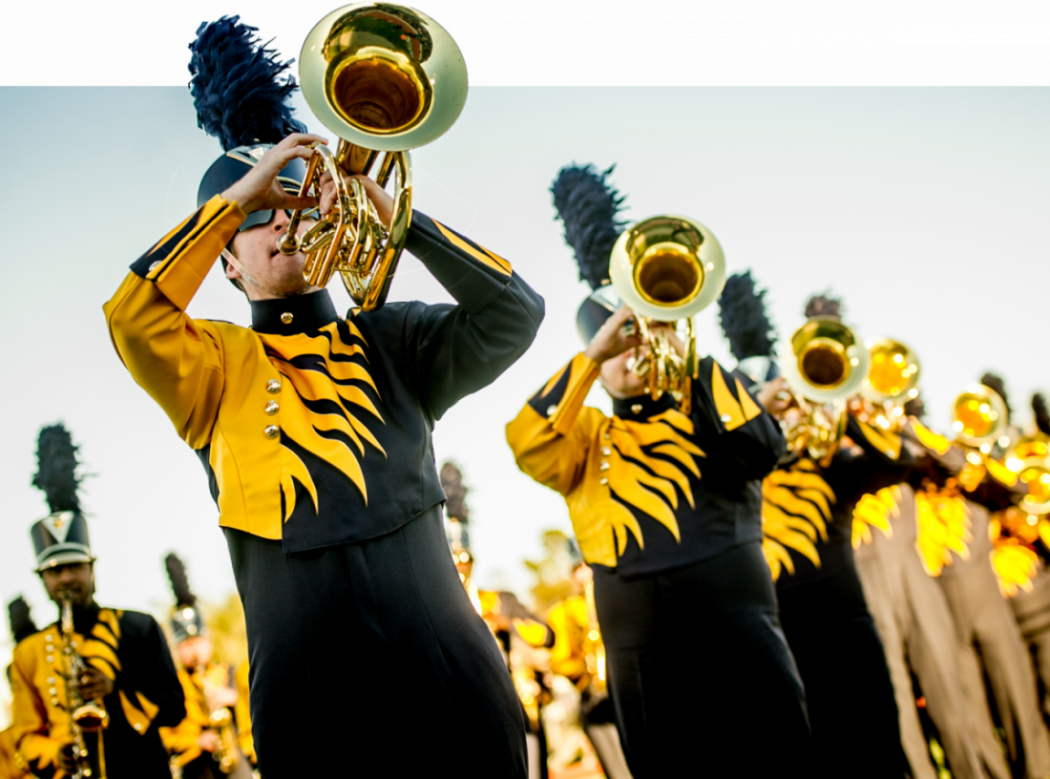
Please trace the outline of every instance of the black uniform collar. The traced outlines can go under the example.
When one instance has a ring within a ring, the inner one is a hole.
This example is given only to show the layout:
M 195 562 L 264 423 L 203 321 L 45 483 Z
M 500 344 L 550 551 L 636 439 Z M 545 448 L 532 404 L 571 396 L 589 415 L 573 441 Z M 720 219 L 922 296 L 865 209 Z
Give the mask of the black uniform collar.
M 337 320 L 336 310 L 326 289 L 311 293 L 287 298 L 251 301 L 252 315 L 252 329 L 259 333 L 283 335 L 292 335 L 316 331 Z
M 93 600 L 88 606 L 73 606 L 73 626 L 76 633 L 86 636 L 91 632 L 99 620 L 99 614 L 101 607 Z M 61 631 L 61 618 L 53 624 L 60 633 Z
M 649 394 L 625 399 L 613 399 L 613 409 L 614 415 L 622 419 L 633 420 L 644 420 L 661 413 L 675 406 L 674 397 L 669 393 L 664 393 L 659 400 L 653 400 Z

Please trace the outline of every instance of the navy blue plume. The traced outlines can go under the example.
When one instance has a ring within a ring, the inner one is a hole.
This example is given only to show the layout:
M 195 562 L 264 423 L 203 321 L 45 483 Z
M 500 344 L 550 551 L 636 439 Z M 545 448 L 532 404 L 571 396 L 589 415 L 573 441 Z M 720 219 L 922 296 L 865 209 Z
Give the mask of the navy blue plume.
M 70 434 L 61 422 L 41 429 L 38 438 L 37 456 L 38 460 L 38 470 L 31 483 L 44 492 L 51 512 L 66 511 L 81 511 L 78 490 L 81 479 L 77 472 L 79 464 L 77 457 L 78 447 L 73 444 Z
M 259 143 L 276 143 L 291 133 L 304 131 L 305 127 L 292 117 L 293 109 L 285 102 L 297 86 L 294 77 L 286 72 L 294 61 L 279 62 L 275 51 L 260 43 L 254 34 L 257 28 L 239 23 L 239 15 L 199 25 L 196 40 L 188 46 L 192 53 L 189 68 L 192 78 L 189 86 L 193 96 L 199 127 L 220 140 L 224 150 Z
M 1008 395 L 1003 378 L 995 373 L 987 372 L 980 377 L 980 383 L 996 392 L 1003 399 L 1008 414 L 1012 413 Z
M 38 628 L 33 621 L 29 605 L 21 595 L 8 603 L 9 625 L 12 637 L 16 644 L 28 637 L 38 632 Z
M 767 290 L 757 290 L 751 272 L 729 275 L 719 300 L 719 313 L 721 326 L 730 346 L 731 353 L 738 361 L 755 356 L 773 357 L 776 337 L 775 330 L 767 315 L 764 299 Z
M 580 273 L 580 279 L 586 281 L 592 289 L 596 289 L 609 281 L 609 259 L 612 248 L 626 224 L 617 218 L 625 198 L 605 182 L 615 165 L 598 174 L 592 165 L 578 166 L 574 164 L 561 168 L 551 187 L 554 204 L 563 223 L 565 240 L 573 249 Z

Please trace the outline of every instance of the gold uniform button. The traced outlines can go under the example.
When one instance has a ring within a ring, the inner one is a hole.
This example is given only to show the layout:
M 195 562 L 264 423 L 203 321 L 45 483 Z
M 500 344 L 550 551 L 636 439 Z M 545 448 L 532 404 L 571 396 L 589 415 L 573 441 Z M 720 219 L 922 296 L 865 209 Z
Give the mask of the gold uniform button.
M 285 312 L 280 315 L 280 319 L 282 323 L 286 324 L 291 324 L 293 320 L 293 316 L 290 312 Z
M 279 434 L 279 427 L 276 425 L 269 425 L 264 428 L 264 433 L 268 438 L 272 439 L 276 438 Z
M 607 462 L 602 462 L 600 466 L 600 471 L 605 471 L 609 470 L 610 466 L 611 465 Z
M 724 423 L 728 423 L 732 421 L 732 416 L 728 414 L 724 414 L 720 416 L 720 420 Z
M 633 404 L 631 407 L 631 412 L 634 414 L 640 414 L 643 408 L 642 404 Z
M 608 483 L 608 478 L 604 477 L 600 479 L 600 484 L 605 487 Z
M 159 261 L 155 261 L 149 265 L 148 271 L 151 272 L 155 270 L 161 265 L 161 261 L 157 260 Z
M 552 416 L 556 413 L 557 409 L 557 405 L 550 405 L 547 409 L 547 414 L 548 416 Z
M 277 393 L 281 390 L 282 386 L 281 382 L 276 379 L 272 379 L 267 382 L 266 387 L 267 392 L 273 394 Z
M 276 414 L 279 409 L 279 405 L 277 401 L 270 400 L 266 403 L 265 408 L 265 413 L 268 415 L 272 415 Z
M 612 451 L 610 447 L 605 447 L 600 451 L 602 451 L 602 455 L 607 457 L 611 455 Z

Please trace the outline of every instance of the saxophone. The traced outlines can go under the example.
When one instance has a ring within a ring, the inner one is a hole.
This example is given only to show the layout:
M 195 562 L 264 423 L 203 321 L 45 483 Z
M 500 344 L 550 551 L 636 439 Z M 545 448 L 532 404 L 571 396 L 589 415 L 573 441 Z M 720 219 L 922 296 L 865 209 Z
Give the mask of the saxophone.
M 208 727 L 216 731 L 218 735 L 218 743 L 213 753 L 213 758 L 218 764 L 219 770 L 226 775 L 233 773 L 238 764 L 239 754 L 232 713 L 229 708 L 223 707 L 213 711 L 208 702 L 207 692 L 210 687 L 204 669 L 197 669 L 192 675 L 195 684 L 201 692 L 204 707 L 207 714 L 209 723 Z
M 80 691 L 80 681 L 87 668 L 82 658 L 73 645 L 74 628 L 73 624 L 72 601 L 67 595 L 61 598 L 61 619 L 60 623 L 62 648 L 66 669 L 67 709 L 69 713 L 69 726 L 73 740 L 74 759 L 76 768 L 72 779 L 92 779 L 94 775 L 83 733 L 99 732 L 98 744 L 100 776 L 95 779 L 105 779 L 105 766 L 101 732 L 108 724 L 109 716 L 100 700 L 84 701 Z

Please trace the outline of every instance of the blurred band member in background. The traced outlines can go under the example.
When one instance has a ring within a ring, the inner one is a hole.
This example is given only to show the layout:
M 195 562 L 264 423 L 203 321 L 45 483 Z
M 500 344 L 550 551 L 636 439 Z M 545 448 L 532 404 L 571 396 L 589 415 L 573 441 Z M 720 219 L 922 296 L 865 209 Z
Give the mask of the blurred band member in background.
M 186 717 L 177 727 L 162 730 L 161 735 L 171 755 L 172 764 L 181 772 L 181 779 L 221 779 L 224 775 L 237 779 L 251 779 L 251 762 L 240 749 L 241 733 L 250 730 L 250 721 L 238 718 L 246 713 L 245 707 L 239 705 L 239 695 L 233 672 L 227 664 L 213 661 L 214 646 L 197 603 L 197 599 L 190 588 L 184 565 L 177 555 L 170 553 L 164 561 L 176 600 L 170 623 L 171 637 L 180 666 L 179 675 L 186 701 Z
M 36 551 L 36 568 L 51 600 L 60 607 L 61 620 L 22 640 L 15 648 L 12 666 L 12 688 L 14 700 L 14 740 L 21 760 L 35 776 L 58 779 L 85 771 L 110 779 L 171 779 L 167 756 L 157 729 L 175 724 L 185 716 L 183 694 L 163 632 L 151 615 L 102 607 L 95 602 L 94 558 L 77 492 L 79 483 L 77 450 L 67 430 L 60 424 L 41 429 L 38 446 L 38 471 L 33 483 L 45 493 L 52 514 L 33 524 L 30 533 Z

